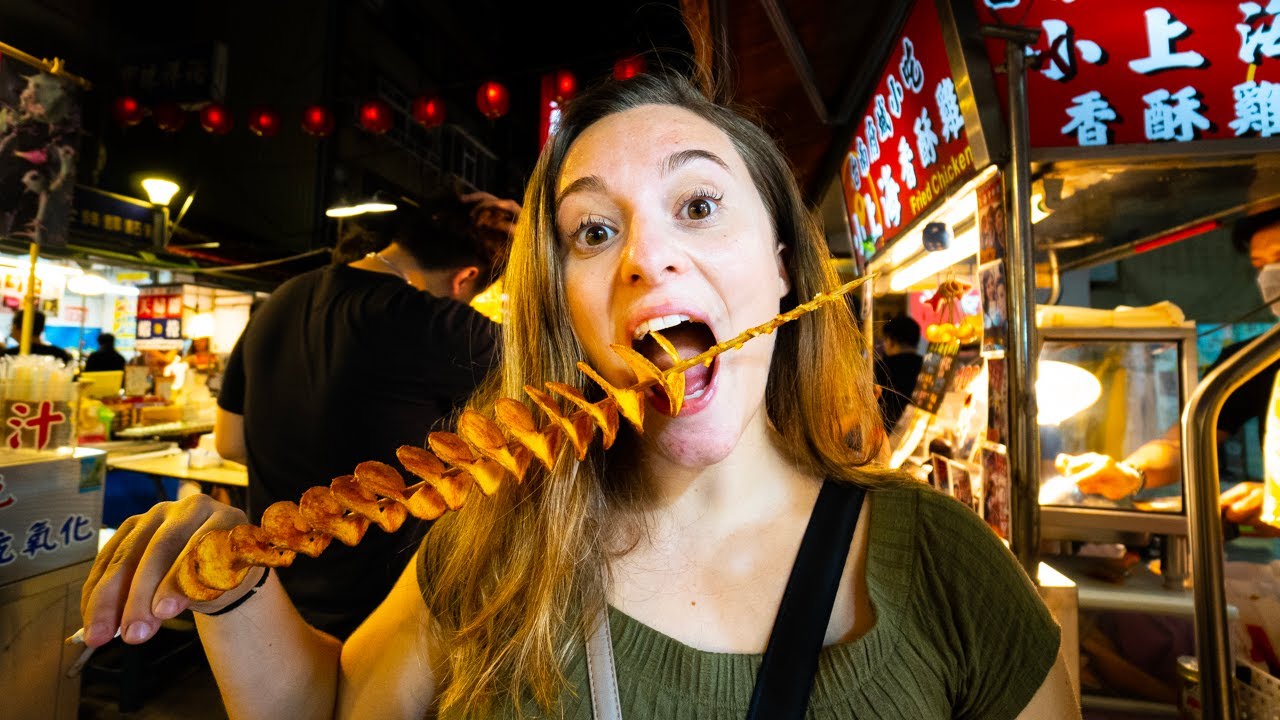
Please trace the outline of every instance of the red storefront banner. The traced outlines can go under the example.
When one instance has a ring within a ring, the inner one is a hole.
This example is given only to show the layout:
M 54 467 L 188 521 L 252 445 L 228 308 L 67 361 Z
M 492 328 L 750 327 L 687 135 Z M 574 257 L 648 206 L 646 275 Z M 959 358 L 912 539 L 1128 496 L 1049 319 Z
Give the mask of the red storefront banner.
M 944 42 L 940 18 L 934 0 L 916 1 L 863 114 L 855 119 L 856 134 L 841 170 L 841 182 L 855 248 L 860 252 L 860 264 L 868 261 L 929 208 L 952 185 L 967 178 L 974 172 L 974 162 Z
M 1280 136 L 1280 0 L 974 0 L 980 23 L 1015 23 L 1041 30 L 1041 39 L 1030 49 L 1039 55 L 1040 67 L 1027 73 L 1032 147 L 1071 147 Z M 1004 43 L 988 41 L 987 50 L 993 67 L 1004 64 Z

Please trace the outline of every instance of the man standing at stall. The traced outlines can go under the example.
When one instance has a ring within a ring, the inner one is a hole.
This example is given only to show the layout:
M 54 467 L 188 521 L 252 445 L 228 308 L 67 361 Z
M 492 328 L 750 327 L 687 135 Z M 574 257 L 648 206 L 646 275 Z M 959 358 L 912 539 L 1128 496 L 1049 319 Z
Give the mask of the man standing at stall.
M 32 319 L 32 333 L 29 353 L 33 355 L 44 355 L 53 357 L 64 363 L 70 363 L 71 355 L 64 349 L 42 341 L 41 337 L 45 328 L 46 318 L 45 313 L 39 310 L 35 310 Z M 23 308 L 19 308 L 14 311 L 9 335 L 16 343 L 20 342 L 24 313 Z M 17 355 L 20 351 L 16 344 L 14 347 L 5 349 L 1 354 Z
M 354 261 L 308 272 L 283 284 L 254 315 L 228 361 L 218 399 L 217 448 L 221 456 L 246 462 L 249 472 L 248 515 L 257 524 L 265 507 L 279 500 L 296 501 L 308 487 L 351 472 L 359 462 L 376 459 L 395 465 L 395 450 L 402 445 L 424 445 L 426 435 L 461 404 L 499 359 L 498 327 L 466 304 L 494 280 L 509 248 L 511 226 L 520 208 L 516 203 L 481 193 L 459 198 L 451 194 L 419 209 L 401 209 L 386 219 L 359 223 L 374 250 Z M 426 525 L 412 520 L 392 536 L 373 528 L 356 548 L 333 543 L 321 558 L 301 557 L 278 574 L 295 605 L 312 625 L 343 639 L 382 601 L 417 546 Z
M 886 430 L 892 431 L 910 399 L 923 363 L 923 358 L 917 351 L 921 333 L 920 326 L 916 321 L 906 315 L 898 315 L 886 322 L 883 327 L 883 356 L 875 360 L 875 382 L 879 389 L 878 401 Z

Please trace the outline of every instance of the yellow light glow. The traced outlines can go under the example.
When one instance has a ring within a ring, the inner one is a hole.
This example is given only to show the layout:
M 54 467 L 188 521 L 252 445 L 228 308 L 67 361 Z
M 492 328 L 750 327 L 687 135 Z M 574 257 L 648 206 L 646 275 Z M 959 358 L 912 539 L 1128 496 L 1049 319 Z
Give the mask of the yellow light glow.
M 399 207 L 392 203 L 377 201 L 375 202 L 368 202 L 351 205 L 341 205 L 329 208 L 325 212 L 326 216 L 332 218 L 342 218 L 356 216 L 368 213 L 382 213 L 396 211 Z
M 926 252 L 893 272 L 889 280 L 890 291 L 898 293 L 904 292 L 919 282 L 958 262 L 966 260 L 976 255 L 979 249 L 979 235 L 976 224 L 968 230 L 952 239 L 950 246 L 945 250 Z
M 1035 387 L 1038 412 L 1038 424 L 1055 426 L 1092 406 L 1100 397 L 1102 388 L 1099 379 L 1087 370 L 1065 362 L 1046 360 L 1041 360 L 1038 365 L 1038 376 Z
M 161 178 L 150 177 L 142 180 L 141 184 L 148 197 L 149 201 L 154 205 L 167 206 L 179 190 L 179 186 L 173 181 Z
M 214 333 L 215 325 L 213 313 L 208 312 L 193 314 L 186 328 L 186 335 L 190 338 L 212 337 Z

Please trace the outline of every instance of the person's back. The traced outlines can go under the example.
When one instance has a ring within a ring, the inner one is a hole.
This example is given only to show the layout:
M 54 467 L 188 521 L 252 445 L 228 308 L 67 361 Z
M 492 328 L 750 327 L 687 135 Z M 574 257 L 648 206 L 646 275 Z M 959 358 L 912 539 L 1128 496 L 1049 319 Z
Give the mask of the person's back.
M 256 522 L 270 502 L 296 499 L 311 485 L 352 472 L 356 464 L 372 458 L 393 464 L 395 449 L 402 445 L 422 446 L 429 431 L 482 380 L 496 353 L 496 333 L 489 321 L 464 304 L 418 292 L 398 277 L 338 265 L 307 273 L 283 285 L 253 318 L 230 361 L 220 404 L 244 415 L 247 458 L 250 475 L 249 516 Z M 342 635 L 351 630 L 383 597 L 420 540 L 422 527 L 410 522 L 395 536 L 371 531 L 358 548 L 332 547 L 320 561 L 303 558 L 280 574 L 296 604 L 318 625 Z M 343 588 L 335 606 L 335 584 Z
M 883 357 L 877 358 L 875 368 L 875 381 L 882 389 L 878 399 L 885 428 L 892 430 L 903 412 L 912 394 L 924 360 L 915 350 L 920 338 L 920 325 L 909 317 L 899 316 L 888 321 L 883 328 L 885 353 Z
M 108 333 L 99 333 L 98 342 L 99 349 L 90 354 L 86 360 L 84 372 L 115 371 L 123 371 L 126 365 L 125 359 L 114 347 L 114 336 Z

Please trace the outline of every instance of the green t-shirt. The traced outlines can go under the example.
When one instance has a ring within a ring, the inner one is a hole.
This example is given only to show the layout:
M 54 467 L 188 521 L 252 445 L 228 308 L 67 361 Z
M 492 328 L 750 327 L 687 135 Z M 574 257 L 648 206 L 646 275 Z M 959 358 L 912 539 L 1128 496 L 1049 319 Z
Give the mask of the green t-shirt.
M 924 485 L 915 483 L 872 490 L 866 584 L 877 618 L 871 631 L 855 641 L 823 648 L 807 715 L 811 720 L 942 720 L 948 718 L 1003 720 L 1016 717 L 1039 688 L 1056 658 L 1060 632 L 1028 578 L 1002 543 L 970 509 Z M 745 718 L 762 655 L 699 652 L 610 607 L 610 618 L 623 719 L 734 720 Z M 580 655 L 565 669 L 571 688 L 552 717 L 592 720 L 585 659 Z M 525 717 L 546 717 L 530 702 Z M 515 717 L 514 709 L 499 708 L 494 717 Z

